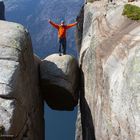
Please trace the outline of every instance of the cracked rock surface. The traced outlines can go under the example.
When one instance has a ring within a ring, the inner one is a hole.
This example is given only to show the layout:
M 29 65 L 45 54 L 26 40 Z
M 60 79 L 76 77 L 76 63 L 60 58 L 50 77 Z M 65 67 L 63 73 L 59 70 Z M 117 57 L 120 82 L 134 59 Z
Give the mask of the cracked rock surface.
M 0 125 L 4 126 L 5 130 L 4 135 L 12 135 L 15 140 L 43 140 L 44 136 L 44 131 L 43 106 L 43 102 L 41 97 L 39 93 L 38 73 L 37 64 L 34 60 L 30 36 L 26 29 L 22 26 L 18 24 L 4 21 L 0 21 Z

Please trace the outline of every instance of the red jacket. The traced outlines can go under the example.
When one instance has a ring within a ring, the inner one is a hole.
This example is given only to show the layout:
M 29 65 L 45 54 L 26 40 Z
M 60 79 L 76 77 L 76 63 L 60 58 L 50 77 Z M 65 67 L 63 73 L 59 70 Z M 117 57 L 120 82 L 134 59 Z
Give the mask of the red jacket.
M 61 38 L 66 38 L 66 33 L 67 29 L 68 29 L 76 25 L 78 23 L 76 22 L 71 24 L 65 25 L 63 26 L 55 23 L 51 21 L 49 21 L 50 24 L 57 29 L 58 29 L 58 37 Z

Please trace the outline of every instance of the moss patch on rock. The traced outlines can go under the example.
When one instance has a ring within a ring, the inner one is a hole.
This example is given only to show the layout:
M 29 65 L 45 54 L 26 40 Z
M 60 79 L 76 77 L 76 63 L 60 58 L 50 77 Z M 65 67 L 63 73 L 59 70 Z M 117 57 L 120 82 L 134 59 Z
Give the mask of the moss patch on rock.
M 124 7 L 123 14 L 124 15 L 131 19 L 132 20 L 140 20 L 140 7 L 134 5 L 128 4 L 127 3 Z

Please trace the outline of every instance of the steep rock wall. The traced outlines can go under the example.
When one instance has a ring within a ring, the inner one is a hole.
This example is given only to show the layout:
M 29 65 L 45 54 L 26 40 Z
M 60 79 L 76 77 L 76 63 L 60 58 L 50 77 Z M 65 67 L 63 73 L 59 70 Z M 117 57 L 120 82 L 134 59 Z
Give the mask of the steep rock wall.
M 115 4 L 110 2 L 104 1 L 97 1 L 90 3 L 85 4 L 84 9 L 84 17 L 82 43 L 80 51 L 80 64 L 82 77 L 81 88 L 80 108 L 81 112 L 81 119 L 78 119 L 77 126 L 77 140 L 95 140 L 136 140 L 140 139 L 140 128 L 139 124 L 140 116 L 139 112 L 140 110 L 140 96 L 139 92 L 140 82 L 139 68 L 140 50 L 140 22 L 132 21 L 123 16 L 122 17 L 122 13 L 124 5 L 128 1 L 121 1 L 117 0 Z M 80 137 L 81 132 L 84 137 Z
M 49 106 L 53 109 L 59 110 L 72 111 L 77 104 L 78 102 L 79 82 L 79 69 L 77 61 L 74 57 L 69 55 L 65 55 L 59 56 L 59 54 L 53 54 L 47 57 L 43 60 L 42 61 L 40 65 L 40 81 L 42 93 L 44 97 L 44 99 L 48 105 Z
M 44 140 L 44 129 L 43 106 L 43 101 L 40 95 L 39 90 L 39 78 L 38 65 L 39 61 L 33 61 L 36 60 L 33 56 L 31 41 L 29 34 L 25 28 L 18 24 L 2 21 L 0 21 L 0 78 L 0 126 L 3 127 L 1 134 L 0 139 L 5 139 L 9 137 L 15 140 Z

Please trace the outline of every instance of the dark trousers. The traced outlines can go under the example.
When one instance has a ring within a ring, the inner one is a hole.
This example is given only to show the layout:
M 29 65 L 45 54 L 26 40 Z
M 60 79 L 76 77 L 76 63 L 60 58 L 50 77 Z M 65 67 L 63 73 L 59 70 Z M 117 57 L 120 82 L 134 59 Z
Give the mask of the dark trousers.
M 61 55 L 61 50 L 63 50 L 63 54 L 66 54 L 66 38 L 59 38 L 59 52 Z

